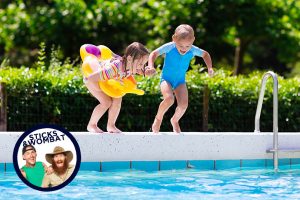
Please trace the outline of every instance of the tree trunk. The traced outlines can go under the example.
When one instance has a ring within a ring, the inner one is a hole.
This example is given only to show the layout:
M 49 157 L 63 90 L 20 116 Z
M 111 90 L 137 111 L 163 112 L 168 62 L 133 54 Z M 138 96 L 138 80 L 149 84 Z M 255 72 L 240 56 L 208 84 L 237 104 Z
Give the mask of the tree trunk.
M 7 131 L 7 99 L 6 84 L 1 82 L 0 83 L 0 131 Z
M 208 121 L 209 105 L 209 101 L 210 91 L 208 87 L 208 85 L 204 85 L 203 92 L 203 106 L 202 123 L 202 131 L 204 132 L 208 132 Z
M 246 44 L 243 39 L 237 38 L 238 44 L 235 50 L 234 65 L 234 70 L 233 75 L 237 75 L 241 73 L 243 65 L 243 59 L 246 47 Z

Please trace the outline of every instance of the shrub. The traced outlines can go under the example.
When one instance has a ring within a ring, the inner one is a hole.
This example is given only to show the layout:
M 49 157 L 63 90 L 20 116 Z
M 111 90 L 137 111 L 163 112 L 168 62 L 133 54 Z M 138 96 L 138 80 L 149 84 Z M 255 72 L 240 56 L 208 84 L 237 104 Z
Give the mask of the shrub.
M 69 64 L 65 64 L 61 66 L 52 67 L 47 70 L 39 66 L 35 68 L 28 68 L 24 67 L 18 68 L 6 67 L 0 69 L 0 82 L 6 82 L 8 98 L 8 127 L 10 131 L 24 130 L 38 123 L 55 123 L 63 126 L 72 131 L 84 131 L 92 111 L 98 102 L 88 92 L 83 83 L 80 68 Z M 203 89 L 206 84 L 210 91 L 209 108 L 209 131 L 254 131 L 254 119 L 259 91 L 263 72 L 256 71 L 248 75 L 230 76 L 230 72 L 225 70 L 218 70 L 213 78 L 209 78 L 206 72 L 200 73 L 203 69 L 198 65 L 193 65 L 186 76 L 189 93 L 189 106 L 186 113 L 181 121 L 182 131 L 202 131 Z M 116 125 L 124 131 L 148 131 L 156 114 L 161 98 L 159 90 L 159 74 L 152 78 L 138 77 L 139 87 L 145 90 L 146 94 L 142 97 L 129 94 L 124 97 L 121 112 Z M 279 131 L 299 131 L 300 117 L 300 78 L 285 79 L 279 76 Z M 261 117 L 261 131 L 272 131 L 272 81 L 268 81 Z M 169 121 L 174 112 L 175 104 L 166 114 L 161 131 L 172 131 Z M 98 123 L 101 128 L 106 128 L 106 116 Z

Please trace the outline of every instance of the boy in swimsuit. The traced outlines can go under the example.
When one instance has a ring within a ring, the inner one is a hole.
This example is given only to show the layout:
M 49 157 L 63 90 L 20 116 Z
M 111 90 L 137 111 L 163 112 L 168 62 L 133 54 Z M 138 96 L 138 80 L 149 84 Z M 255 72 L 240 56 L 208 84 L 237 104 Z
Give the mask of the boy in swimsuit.
M 152 130 L 154 133 L 158 133 L 165 113 L 172 105 L 176 97 L 177 101 L 177 107 L 175 112 L 173 116 L 170 120 L 173 128 L 173 132 L 180 133 L 181 131 L 179 124 L 179 121 L 185 112 L 188 106 L 188 92 L 185 80 L 185 76 L 189 66 L 191 59 L 195 56 L 202 57 L 208 69 L 208 73 L 211 77 L 214 72 L 212 66 L 212 61 L 210 56 L 208 52 L 193 45 L 195 39 L 194 35 L 194 31 L 192 27 L 186 24 L 182 24 L 177 27 L 173 36 L 172 37 L 172 42 L 167 43 L 158 48 L 152 52 L 149 57 L 148 64 L 148 68 L 153 72 L 155 71 L 154 66 L 154 62 L 157 57 L 165 53 L 164 65 L 163 66 L 161 78 L 160 87 L 163 97 L 163 101 L 160 103 L 157 114 L 152 125 Z M 173 91 L 175 96 L 174 99 Z

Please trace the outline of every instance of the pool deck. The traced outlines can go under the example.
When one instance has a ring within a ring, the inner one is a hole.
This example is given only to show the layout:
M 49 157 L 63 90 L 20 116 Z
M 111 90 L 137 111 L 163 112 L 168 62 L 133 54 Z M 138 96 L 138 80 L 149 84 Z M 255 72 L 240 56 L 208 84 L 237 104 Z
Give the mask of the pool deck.
M 272 154 L 266 152 L 267 149 L 271 149 L 273 145 L 273 133 L 267 132 L 260 133 L 248 132 L 185 132 L 180 134 L 170 133 L 163 133 L 155 134 L 147 132 L 127 132 L 120 134 L 112 134 L 106 133 L 102 134 L 98 134 L 83 132 L 71 132 L 78 142 L 81 150 L 81 162 L 98 162 L 121 161 L 161 161 L 184 160 L 228 160 L 251 159 L 272 159 Z M 13 150 L 14 146 L 22 132 L 0 132 L 0 163 L 12 163 Z M 296 132 L 279 133 L 279 149 L 283 148 L 300 149 L 300 133 Z M 279 153 L 279 158 L 300 158 L 300 152 Z

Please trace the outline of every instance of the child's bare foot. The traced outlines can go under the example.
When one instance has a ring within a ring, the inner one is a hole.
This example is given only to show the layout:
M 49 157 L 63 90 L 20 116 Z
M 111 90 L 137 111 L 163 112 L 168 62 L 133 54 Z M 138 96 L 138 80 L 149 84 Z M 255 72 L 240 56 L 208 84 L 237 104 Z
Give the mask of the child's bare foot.
M 118 129 L 115 125 L 107 125 L 107 132 L 112 133 L 122 133 L 122 131 Z
M 179 124 L 179 122 L 174 120 L 172 117 L 170 121 L 171 123 L 173 128 L 173 132 L 178 133 L 182 132 L 181 131 Z
M 155 119 L 152 125 L 152 132 L 155 133 L 159 133 L 160 127 L 162 122 L 163 121 L 155 117 Z
M 96 126 L 98 125 L 88 125 L 87 128 L 88 132 L 97 133 L 102 133 L 105 132 L 98 127 Z

